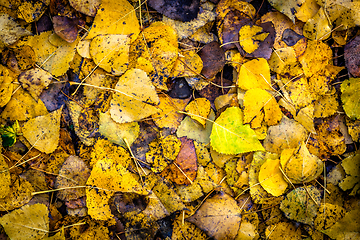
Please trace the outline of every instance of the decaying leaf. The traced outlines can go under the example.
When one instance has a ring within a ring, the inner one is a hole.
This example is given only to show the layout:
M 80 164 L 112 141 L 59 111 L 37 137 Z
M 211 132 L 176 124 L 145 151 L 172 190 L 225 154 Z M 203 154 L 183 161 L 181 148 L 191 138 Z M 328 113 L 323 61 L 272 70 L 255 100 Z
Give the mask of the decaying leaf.
M 0 218 L 0 224 L 3 226 L 6 233 L 10 239 L 16 239 L 23 240 L 30 239 L 32 240 L 41 239 L 46 236 L 49 230 L 49 212 L 47 207 L 43 204 L 36 204 L 32 205 L 26 205 L 19 209 L 13 211 L 5 215 Z
M 0 156 L 0 188 L 1 190 L 0 195 L 0 199 L 5 197 L 9 194 L 10 190 L 10 186 L 11 182 L 10 176 L 9 167 L 4 158 L 1 154 Z
M 206 199 L 206 200 L 195 214 L 186 220 L 194 224 L 207 233 L 210 237 L 214 237 L 216 239 L 234 239 L 239 229 L 240 223 L 240 209 L 237 205 L 234 199 L 225 193 L 221 193 Z
M 45 88 L 51 83 L 52 77 L 49 73 L 45 71 L 40 68 L 35 68 L 24 72 L 20 74 L 19 79 L 18 79 L 24 89 L 28 91 L 33 98 L 37 101 L 44 88 Z
M 287 218 L 306 224 L 313 225 L 314 218 L 316 217 L 318 208 L 319 208 L 321 200 L 321 195 L 319 191 L 313 186 L 309 186 L 307 187 L 299 187 L 293 190 L 287 194 L 285 198 L 281 203 L 280 208 L 284 213 Z
M 353 196 L 354 196 L 359 193 L 360 189 L 360 152 L 358 151 L 352 156 L 350 156 L 344 159 L 341 164 L 345 171 L 346 175 L 346 177 L 339 183 L 339 187 L 344 191 L 352 189 L 351 193 L 348 195 Z
M 27 30 L 23 28 L 14 21 L 12 17 L 5 13 L 1 13 L 3 14 L 0 14 L 0 41 L 7 45 L 10 45 L 14 43 L 20 38 L 23 36 L 31 35 L 31 33 Z
M 343 103 L 343 107 L 347 116 L 351 118 L 352 119 L 360 119 L 360 106 L 359 108 L 360 100 L 359 95 L 353 93 L 360 91 L 360 79 L 358 78 L 352 78 L 345 80 L 341 85 L 341 90 L 342 94 L 341 95 L 341 99 Z
M 227 154 L 235 154 L 259 150 L 263 150 L 263 148 L 256 136 L 255 132 L 251 129 L 249 125 L 243 125 L 243 118 L 241 109 L 237 107 L 230 107 L 221 114 L 216 120 L 213 126 L 210 138 L 211 140 L 211 145 L 217 152 Z
M 5 211 L 9 211 L 20 207 L 24 205 L 29 202 L 32 198 L 32 192 L 34 192 L 35 191 L 31 183 L 21 178 L 17 178 L 14 182 L 13 181 L 10 187 L 10 193 L 5 197 L 0 199 L 0 208 Z
M 265 231 L 266 238 L 270 240 L 284 239 L 285 240 L 298 240 L 302 239 L 301 230 L 300 228 L 296 228 L 291 222 L 279 222 L 279 223 L 271 225 L 268 226 Z

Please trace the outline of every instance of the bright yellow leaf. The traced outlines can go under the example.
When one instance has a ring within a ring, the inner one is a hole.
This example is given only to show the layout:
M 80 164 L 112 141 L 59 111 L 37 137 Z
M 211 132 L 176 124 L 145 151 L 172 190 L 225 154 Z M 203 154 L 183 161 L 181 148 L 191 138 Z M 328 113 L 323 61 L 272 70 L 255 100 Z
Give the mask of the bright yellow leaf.
M 251 123 L 252 128 L 259 128 L 263 119 L 268 126 L 275 125 L 280 121 L 282 117 L 282 113 L 274 97 L 266 91 L 262 89 L 256 88 L 255 89 L 251 89 L 246 92 L 244 98 L 244 123 Z
M 6 68 L 1 66 L 0 69 L 1 69 L 0 78 L 0 93 L 1 91 L 0 100 L 0 107 L 2 107 L 6 105 L 10 100 L 12 95 L 13 90 L 13 86 L 12 81 L 13 83 L 13 77 L 9 74 L 9 70 Z
M 171 77 L 184 77 L 195 76 L 200 75 L 201 72 L 203 67 L 203 62 L 199 55 L 194 51 L 184 51 L 180 52 L 177 60 L 176 61 L 172 70 Z
M 270 33 L 262 33 L 263 29 L 262 27 L 255 25 L 251 26 L 249 25 L 245 25 L 240 29 L 239 34 L 239 41 L 240 45 L 246 52 L 250 54 L 254 52 L 259 46 L 258 40 L 259 41 L 264 41 L 265 39 L 269 34 Z
M 211 106 L 210 101 L 205 98 L 196 98 L 196 99 L 188 104 L 185 109 L 189 114 L 190 117 L 198 122 L 205 128 L 206 120 L 210 112 Z
M 248 90 L 254 88 L 259 88 L 267 90 L 271 90 L 270 70 L 269 65 L 266 59 L 262 58 L 258 58 L 250 61 L 243 64 L 240 69 L 240 73 L 238 74 L 237 85 L 241 88 L 245 90 Z
M 304 26 L 303 33 L 305 37 L 311 40 L 324 40 L 330 37 L 332 25 L 329 25 L 328 17 L 326 16 L 323 8 L 320 8 L 315 16 L 314 16 L 306 22 Z
M 280 74 L 285 66 L 286 65 L 293 63 L 297 61 L 295 52 L 293 48 L 291 47 L 287 47 L 283 48 L 277 49 L 273 51 L 269 60 L 268 59 L 270 69 L 275 72 Z
M 260 169 L 259 176 L 259 181 L 261 185 L 267 192 L 276 197 L 282 195 L 285 191 L 288 185 L 288 184 L 285 180 L 279 168 L 280 168 L 280 160 L 278 159 L 274 160 L 270 159 L 267 159 L 262 165 Z

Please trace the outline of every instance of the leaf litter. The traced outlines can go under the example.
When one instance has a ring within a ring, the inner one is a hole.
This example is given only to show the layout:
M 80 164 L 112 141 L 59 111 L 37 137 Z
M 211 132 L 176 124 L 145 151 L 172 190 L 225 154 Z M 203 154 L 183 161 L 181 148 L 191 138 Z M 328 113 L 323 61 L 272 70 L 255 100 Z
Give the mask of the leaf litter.
M 2 140 L 0 170 L 2 191 L 0 199 L 2 233 L 11 238 L 27 239 L 66 238 L 111 238 L 120 231 L 125 238 L 180 239 L 187 237 L 223 239 L 284 239 L 319 238 L 349 239 L 358 237 L 357 211 L 359 188 L 358 126 L 357 69 L 356 32 L 358 3 L 345 1 L 268 1 L 277 11 L 265 13 L 258 11 L 255 3 L 222 0 L 217 3 L 193 1 L 188 7 L 176 0 L 165 4 L 149 0 L 150 12 L 145 1 L 90 1 L 86 3 L 71 0 L 67 3 L 59 1 L 57 7 L 46 2 L 32 3 L 26 1 L 13 5 L 6 3 L 7 13 L 0 16 L 0 25 L 5 27 L 0 32 L 0 48 L 3 52 L 0 76 L 1 136 Z M 187 9 L 182 12 L 171 11 L 175 5 Z M 338 49 L 345 49 L 344 61 L 339 54 Z M 49 19 L 53 18 L 53 27 L 44 25 Z M 350 76 L 340 76 L 347 67 Z M 113 231 L 114 226 L 124 226 L 122 230 Z M 329 46 L 331 37 L 335 43 Z M 88 225 L 83 229 L 77 225 Z

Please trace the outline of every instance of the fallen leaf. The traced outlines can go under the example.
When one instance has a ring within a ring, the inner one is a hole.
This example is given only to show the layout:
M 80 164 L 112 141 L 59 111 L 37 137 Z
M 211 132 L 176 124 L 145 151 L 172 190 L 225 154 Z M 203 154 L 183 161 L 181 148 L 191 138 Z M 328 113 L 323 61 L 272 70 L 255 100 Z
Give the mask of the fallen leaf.
M 346 212 L 344 208 L 340 206 L 339 206 L 329 203 L 325 202 L 327 203 L 322 203 L 318 210 L 318 212 L 314 222 L 314 226 L 316 230 L 322 231 L 328 229 L 338 221 L 343 218 Z M 323 217 L 326 216 L 326 218 Z
M 112 119 L 109 111 L 108 111 L 104 113 L 100 112 L 99 115 L 99 132 L 103 135 L 110 141 L 124 147 L 128 146 L 126 145 L 125 138 L 130 147 L 132 144 L 136 139 L 139 135 L 140 128 L 137 122 L 123 123 L 121 124 L 116 122 Z
M 125 123 L 140 120 L 154 114 L 160 110 L 153 105 L 159 105 L 159 99 L 154 87 L 151 82 L 151 81 L 145 72 L 141 70 L 137 69 L 130 69 L 124 74 L 120 77 L 118 82 L 115 87 L 116 92 L 114 93 L 113 98 L 110 103 L 110 113 L 113 120 L 119 123 Z
M 8 126 L 0 125 L 0 131 L 2 142 L 2 146 L 5 147 L 12 147 L 16 142 L 17 135 L 19 135 L 20 126 L 17 120 L 13 123 L 13 125 L 12 126 Z
M 70 43 L 74 42 L 77 38 L 78 34 L 78 25 L 80 25 L 79 20 L 78 18 L 69 18 L 65 16 L 53 16 L 52 20 L 53 22 L 54 32 L 60 37 L 67 42 Z
M 360 190 L 360 170 L 359 172 L 360 166 L 360 152 L 358 151 L 354 153 L 354 155 L 348 157 L 342 160 L 341 165 L 343 168 L 346 174 L 345 178 L 340 182 L 339 182 L 338 186 L 344 191 L 346 191 L 352 189 L 351 193 L 348 195 L 353 196 L 355 196 Z
M 100 6 L 101 2 L 100 0 L 92 0 L 84 2 L 80 0 L 69 0 L 70 5 L 76 10 L 86 15 L 94 17 L 96 15 L 97 11 L 98 8 L 99 10 L 99 4 Z
M 268 152 L 272 152 L 280 154 L 283 149 L 290 148 L 297 148 L 299 141 L 305 141 L 307 136 L 307 132 L 305 128 L 294 120 L 290 119 L 285 116 L 283 116 L 279 124 L 274 126 L 270 126 L 268 129 L 268 133 L 264 141 L 264 147 Z
M 288 186 L 288 184 L 285 180 L 279 168 L 280 168 L 280 161 L 279 159 L 275 160 L 267 159 L 262 165 L 260 169 L 259 176 L 259 181 L 261 185 L 267 192 L 276 197 L 280 196 L 284 193 Z
M 90 43 L 90 54 L 95 63 L 106 71 L 110 73 L 118 76 L 124 73 L 128 66 L 128 57 L 130 45 L 130 38 L 126 35 L 113 34 L 109 35 L 101 35 L 94 37 Z
M 96 15 L 90 31 L 86 38 L 87 39 L 92 39 L 96 36 L 101 35 L 112 34 L 131 35 L 131 41 L 135 40 L 140 32 L 140 26 L 133 7 L 127 0 L 114 1 L 110 0 L 102 0 Z
M 185 3 L 179 0 L 162 1 L 158 0 L 149 0 L 148 4 L 157 11 L 172 19 L 178 20 L 183 22 L 187 22 L 193 20 L 197 16 L 199 11 L 200 1 L 198 0 L 193 0 L 185 2 Z
M 11 99 L 14 86 L 12 82 L 13 82 L 13 76 L 12 78 L 9 74 L 9 70 L 8 69 L 4 67 L 0 67 L 1 68 L 0 81 L 0 92 L 2 93 L 0 97 L 0 107 L 4 107 L 10 100 Z
M 286 217 L 292 220 L 306 224 L 313 225 L 315 216 L 316 218 L 318 208 L 319 208 L 321 200 L 321 195 L 319 191 L 313 186 L 303 187 L 299 187 L 293 190 L 287 194 L 284 200 L 280 203 L 280 208 L 284 213 Z
M 40 68 L 36 68 L 23 72 L 20 74 L 18 79 L 21 84 L 22 87 L 29 92 L 32 97 L 37 101 L 38 101 L 39 97 L 41 94 L 44 88 L 48 87 L 52 80 L 52 75 L 45 71 Z
M 211 108 L 210 102 L 205 98 L 196 98 L 186 106 L 185 111 L 187 111 L 192 119 L 198 122 L 204 127 L 205 127 L 206 121 L 207 123 L 206 119 L 210 112 Z
M 304 26 L 303 33 L 305 37 L 311 40 L 324 40 L 330 37 L 331 31 L 332 26 L 329 24 L 328 17 L 327 17 L 323 8 L 320 8 L 315 16 L 314 16 L 307 21 Z
M 270 240 L 284 239 L 288 240 L 292 239 L 293 240 L 298 240 L 302 239 L 301 229 L 297 228 L 290 222 L 279 222 L 279 223 L 272 225 L 267 226 L 267 227 L 265 231 L 266 238 Z
M 32 198 L 32 193 L 35 191 L 31 183 L 22 178 L 18 178 L 13 182 L 11 184 L 10 189 L 10 193 L 5 197 L 0 199 L 0 205 L 2 210 L 7 211 L 13 210 L 22 206 L 28 203 Z
M 27 205 L 13 211 L 5 215 L 0 218 L 0 224 L 3 226 L 6 233 L 9 238 L 22 240 L 29 239 L 41 239 L 47 235 L 49 230 L 49 212 L 47 207 L 43 204 L 35 204 L 33 205 Z
M 195 224 L 195 225 L 208 234 L 208 236 L 212 237 L 216 239 L 235 239 L 236 236 L 239 229 L 241 219 L 240 214 L 240 209 L 237 205 L 236 201 L 231 197 L 225 193 L 221 193 L 209 198 L 207 198 L 196 213 L 190 217 L 186 219 L 188 221 Z
M 10 188 L 11 180 L 10 176 L 9 167 L 3 156 L 1 154 L 0 159 L 0 189 L 2 189 L 2 191 L 0 193 L 0 199 L 3 198 L 5 198 L 10 192 Z
M 345 45 L 344 52 L 345 64 L 350 74 L 354 77 L 360 77 L 360 66 L 359 68 L 360 57 L 358 53 L 359 51 L 360 36 L 356 36 L 355 38 L 350 41 Z
M 242 27 L 241 28 L 239 32 L 239 39 L 240 45 L 245 51 L 246 52 L 250 54 L 254 52 L 259 46 L 258 40 L 259 41 L 264 41 L 265 39 L 269 34 L 270 33 L 264 33 L 262 27 L 256 25 L 250 26 L 252 25 L 246 25 Z
M 265 58 L 259 58 L 247 62 L 242 65 L 240 69 L 240 71 L 238 75 L 237 84 L 241 89 L 248 90 L 254 88 L 258 88 L 266 90 L 271 90 L 270 71 L 269 65 Z
M 240 108 L 236 107 L 231 107 L 226 110 L 215 120 L 210 137 L 211 145 L 217 152 L 227 154 L 235 154 L 254 151 L 260 150 L 264 150 L 264 149 L 257 138 L 255 132 L 251 129 L 249 125 L 243 125 L 243 121 L 242 112 Z
M 71 155 L 66 159 L 61 168 L 57 177 L 54 185 L 55 189 L 63 189 L 57 192 L 57 196 L 58 198 L 66 201 L 75 200 L 86 195 L 84 187 L 88 178 L 90 175 L 90 170 L 82 159 L 76 156 Z M 80 188 L 72 188 L 78 186 Z
M 207 78 L 212 79 L 218 72 L 222 70 L 225 64 L 225 54 L 220 45 L 218 42 L 212 42 L 210 43 L 205 45 L 198 53 L 203 63 L 203 68 L 201 72 L 201 74 L 205 76 Z
M 359 91 L 360 87 L 360 79 L 356 78 L 351 78 L 346 80 L 341 84 L 341 90 L 342 94 L 341 95 L 341 99 L 343 103 L 343 107 L 347 116 L 354 120 L 356 119 L 360 119 L 360 109 L 359 105 L 360 99 L 358 95 L 353 93 Z
M 59 140 L 60 120 L 62 108 L 59 109 L 48 114 L 43 116 L 39 116 L 33 119 L 28 120 L 24 125 L 22 131 L 24 136 L 29 142 L 33 147 L 39 150 L 48 154 L 56 150 Z
M 269 0 L 269 3 L 276 9 L 280 12 L 284 14 L 294 23 L 295 23 L 295 19 L 296 13 L 300 10 L 301 6 L 305 3 L 305 0 L 295 0 L 291 1 L 275 0 Z
M 288 155 L 288 151 L 286 148 L 281 154 L 281 166 L 285 174 L 290 181 L 294 184 L 306 183 L 311 181 L 319 177 L 323 170 L 323 164 L 321 160 L 316 156 L 311 154 L 307 148 L 305 143 L 301 141 L 301 145 L 296 149 L 288 149 L 292 152 Z
M 32 33 L 23 28 L 17 23 L 14 20 L 14 19 L 7 14 L 6 13 L 2 13 L 1 15 L 0 13 L 0 40 L 6 45 L 10 45 L 14 43 L 19 39 L 24 36 L 32 35 L 30 34 Z

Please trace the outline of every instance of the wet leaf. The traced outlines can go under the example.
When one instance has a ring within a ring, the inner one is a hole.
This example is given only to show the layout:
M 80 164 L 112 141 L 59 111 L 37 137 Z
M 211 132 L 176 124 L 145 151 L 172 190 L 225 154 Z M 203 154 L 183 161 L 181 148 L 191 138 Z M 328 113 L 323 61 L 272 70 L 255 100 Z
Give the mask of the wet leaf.
M 25 123 L 22 131 L 24 136 L 30 143 L 34 147 L 39 150 L 48 154 L 56 150 L 59 140 L 60 120 L 62 108 L 59 109 L 48 114 L 43 116 L 39 116 L 33 119 L 31 119 Z
M 243 125 L 243 119 L 242 112 L 239 108 L 235 107 L 230 107 L 221 114 L 216 120 L 213 126 L 210 138 L 211 140 L 211 145 L 217 152 L 227 154 L 235 154 L 259 150 L 263 150 L 263 148 L 256 136 L 255 132 L 251 129 L 249 125 Z
M 186 220 L 193 223 L 208 234 L 208 236 L 212 237 L 216 239 L 234 239 L 237 234 L 240 224 L 240 209 L 237 205 L 234 199 L 228 195 L 224 193 L 220 193 L 206 200 L 195 214 Z
M 5 215 L 0 218 L 0 222 L 9 238 L 22 240 L 28 239 L 30 240 L 41 239 L 46 236 L 49 230 L 49 218 L 48 216 L 49 212 L 47 207 L 43 204 L 35 204 L 33 205 L 26 205 L 19 209 L 13 211 Z

